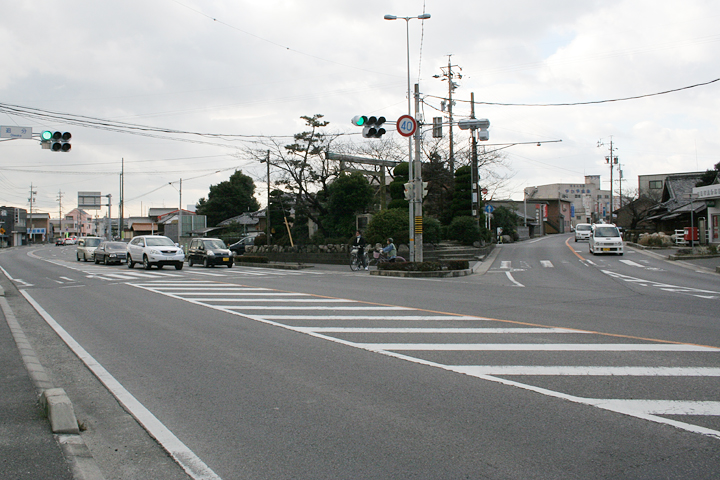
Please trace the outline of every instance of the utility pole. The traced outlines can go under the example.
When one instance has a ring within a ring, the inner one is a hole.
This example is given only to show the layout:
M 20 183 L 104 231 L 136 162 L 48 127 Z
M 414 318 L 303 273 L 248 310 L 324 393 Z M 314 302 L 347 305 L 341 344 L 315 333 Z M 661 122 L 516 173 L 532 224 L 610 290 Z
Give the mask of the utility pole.
M 462 79 L 462 74 L 453 72 L 453 67 L 457 67 L 462 72 L 462 68 L 457 65 L 452 65 L 451 60 L 452 54 L 448 54 L 448 67 L 441 67 L 442 75 L 434 75 L 433 78 L 440 78 L 444 81 L 448 80 L 448 101 L 449 133 L 449 158 L 448 160 L 450 172 L 454 176 L 454 150 L 453 127 L 453 113 L 452 109 L 454 104 L 452 97 L 454 91 L 459 85 L 453 80 L 456 75 L 458 79 Z
M 180 178 L 179 187 L 179 201 L 178 224 L 178 244 L 182 243 L 181 242 L 182 232 L 182 178 Z
M 124 158 L 122 158 L 121 161 L 120 187 L 120 200 L 119 209 L 120 213 L 119 220 L 119 235 L 121 240 L 125 239 L 124 238 L 124 229 L 123 225 L 124 211 Z
M 610 135 L 610 146 L 609 144 L 610 155 L 605 157 L 606 161 L 610 166 L 610 193 L 609 216 L 608 214 L 610 223 L 613 223 L 613 218 L 612 214 L 614 206 L 613 205 L 613 173 L 614 167 L 618 162 L 618 158 L 614 154 L 615 149 L 613 143 L 613 139 Z M 605 146 L 601 139 L 598 142 L 598 147 Z
M 471 131 L 472 143 L 472 163 L 471 180 L 472 184 L 471 189 L 472 214 L 475 219 L 479 228 L 480 210 L 479 181 L 478 174 L 477 136 L 475 130 Z M 475 119 L 475 115 L 474 92 L 471 92 L 471 119 Z
M 62 235 L 62 222 L 63 218 L 62 211 L 62 199 L 63 193 L 60 189 L 58 192 L 57 200 L 59 204 L 59 223 L 58 227 L 61 237 Z
M 271 237 L 270 214 L 270 194 L 271 190 L 270 177 L 270 150 L 267 150 L 267 156 L 265 160 L 260 160 L 261 163 L 266 163 L 267 171 L 267 194 L 266 217 L 266 245 L 269 247 L 271 243 Z
M 34 190 L 32 183 L 31 182 L 30 191 L 30 196 L 29 200 L 30 208 L 30 218 L 29 216 L 30 224 L 30 232 L 31 230 L 29 243 L 31 243 L 34 238 L 34 234 L 32 233 L 33 225 L 33 205 L 35 201 L 35 195 L 37 195 L 37 191 Z

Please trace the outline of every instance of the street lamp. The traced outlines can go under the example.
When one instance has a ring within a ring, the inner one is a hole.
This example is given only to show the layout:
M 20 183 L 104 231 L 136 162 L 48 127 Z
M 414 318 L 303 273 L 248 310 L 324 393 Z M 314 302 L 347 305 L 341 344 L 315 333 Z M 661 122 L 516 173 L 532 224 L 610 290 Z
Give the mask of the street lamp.
M 416 213 L 422 216 L 422 199 L 420 190 L 421 180 L 421 166 L 418 157 L 416 160 L 417 164 L 414 166 L 413 157 L 413 141 L 412 137 L 408 137 L 409 147 L 409 175 L 413 188 L 413 192 L 409 210 L 409 239 L 410 261 L 422 261 L 422 233 L 419 233 L 419 258 L 416 259 L 415 230 L 415 219 Z M 414 19 L 425 20 L 431 18 L 431 14 L 426 13 L 413 17 L 400 17 L 388 14 L 384 16 L 384 20 L 393 20 L 402 19 L 406 21 L 406 47 L 407 69 L 407 79 L 408 89 L 407 93 L 408 105 L 408 115 L 412 116 L 411 105 L 411 101 L 412 95 L 411 91 L 410 68 L 409 35 L 409 20 Z M 416 143 L 419 141 L 419 128 L 417 128 L 415 134 Z M 420 195 L 420 202 L 416 201 Z M 416 202 L 417 206 L 418 212 L 416 212 Z

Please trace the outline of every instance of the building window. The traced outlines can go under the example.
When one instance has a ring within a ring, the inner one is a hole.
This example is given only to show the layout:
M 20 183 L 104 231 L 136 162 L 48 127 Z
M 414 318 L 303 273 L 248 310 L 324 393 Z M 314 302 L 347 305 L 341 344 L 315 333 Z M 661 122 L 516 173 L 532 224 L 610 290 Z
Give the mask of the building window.
M 652 180 L 654 181 L 649 181 L 649 188 L 652 189 L 662 189 L 663 187 L 662 181 L 660 180 Z

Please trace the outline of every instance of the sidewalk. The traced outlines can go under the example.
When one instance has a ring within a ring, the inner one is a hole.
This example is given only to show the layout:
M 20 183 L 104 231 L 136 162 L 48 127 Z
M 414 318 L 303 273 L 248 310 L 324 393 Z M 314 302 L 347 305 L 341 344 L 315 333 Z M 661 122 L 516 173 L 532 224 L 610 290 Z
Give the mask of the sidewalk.
M 40 407 L 38 393 L 29 375 L 2 309 L 0 309 L 0 430 L 2 437 L 0 444 L 0 471 L 3 479 L 14 480 L 37 479 L 45 479 L 72 480 L 73 476 L 59 444 L 51 430 L 50 424 Z M 3 291 L 0 285 L 0 301 L 4 301 Z

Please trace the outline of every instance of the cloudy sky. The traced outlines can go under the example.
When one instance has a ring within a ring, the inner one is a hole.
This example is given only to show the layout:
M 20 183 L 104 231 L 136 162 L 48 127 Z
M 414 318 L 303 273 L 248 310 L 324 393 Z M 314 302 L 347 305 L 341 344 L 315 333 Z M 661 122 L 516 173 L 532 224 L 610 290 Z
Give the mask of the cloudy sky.
M 504 2 L 473 0 L 260 0 L 124 0 L 120 2 L 80 0 L 0 1 L 0 104 L 150 126 L 156 129 L 245 136 L 222 140 L 175 134 L 145 137 L 0 112 L 0 125 L 72 132 L 72 152 L 56 153 L 41 149 L 37 140 L 0 141 L 0 204 L 27 207 L 31 183 L 37 194 L 34 209 L 57 216 L 61 191 L 63 213 L 77 206 L 77 191 L 100 191 L 113 197 L 113 215 L 117 215 L 121 159 L 125 159 L 125 215 L 139 215 L 151 207 L 176 207 L 180 201 L 178 180 L 183 179 L 182 206 L 206 196 L 210 185 L 226 180 L 236 167 L 256 180 L 258 199 L 264 205 L 265 167 L 237 154 L 255 136 L 289 136 L 303 130 L 302 115 L 324 114 L 331 133 L 358 133 L 348 121 L 355 114 L 383 115 L 392 120 L 407 112 L 406 21 L 384 21 L 383 15 L 414 16 L 429 12 L 430 20 L 409 22 L 411 79 L 421 85 L 426 121 L 439 114 L 440 98 L 447 95 L 447 83 L 433 77 L 450 61 L 463 69 L 454 94 L 456 120 L 470 115 L 470 92 L 475 94 L 477 116 L 491 119 L 489 144 L 532 143 L 505 148 L 511 181 L 496 196 L 521 199 L 523 187 L 557 182 L 582 183 L 585 175 L 602 175 L 603 188 L 609 188 L 608 148 L 611 137 L 624 172 L 624 188 L 636 186 L 638 174 L 703 171 L 720 161 L 720 81 L 663 95 L 645 96 L 720 79 L 720 2 L 705 0 L 584 0 L 511 0 Z M 534 105 L 585 103 L 644 96 L 626 101 L 559 106 Z M 370 142 L 357 135 L 348 135 L 348 142 Z M 458 133 L 457 143 L 467 145 L 467 135 Z M 562 140 L 537 147 L 535 141 Z

